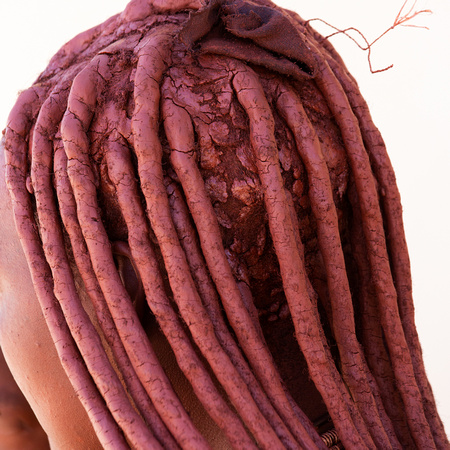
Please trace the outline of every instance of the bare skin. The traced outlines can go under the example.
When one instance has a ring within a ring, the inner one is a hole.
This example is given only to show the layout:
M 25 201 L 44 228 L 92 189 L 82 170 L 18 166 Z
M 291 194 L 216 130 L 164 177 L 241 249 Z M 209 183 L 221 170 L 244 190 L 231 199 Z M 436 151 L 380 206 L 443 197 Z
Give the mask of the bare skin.
M 36 418 L 23 394 L 18 387 L 8 367 L 1 351 L 0 352 L 0 449 L 5 450 L 14 450 L 18 449 L 31 450 L 44 450 L 49 448 L 48 438 Z

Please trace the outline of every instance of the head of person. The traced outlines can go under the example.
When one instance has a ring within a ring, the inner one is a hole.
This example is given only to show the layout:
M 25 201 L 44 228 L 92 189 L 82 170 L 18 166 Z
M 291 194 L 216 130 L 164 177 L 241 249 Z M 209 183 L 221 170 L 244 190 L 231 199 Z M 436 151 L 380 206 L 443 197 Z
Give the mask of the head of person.
M 122 13 L 74 38 L 59 51 L 32 87 L 21 93 L 9 117 L 3 144 L 6 161 L 2 164 L 0 262 L 2 288 L 1 345 L 19 385 L 55 446 L 154 447 L 316 448 L 341 440 L 345 447 L 405 447 L 446 440 L 425 374 L 413 318 L 410 272 L 395 178 L 382 140 L 354 80 L 333 48 L 297 15 L 264 0 L 150 2 L 133 0 Z

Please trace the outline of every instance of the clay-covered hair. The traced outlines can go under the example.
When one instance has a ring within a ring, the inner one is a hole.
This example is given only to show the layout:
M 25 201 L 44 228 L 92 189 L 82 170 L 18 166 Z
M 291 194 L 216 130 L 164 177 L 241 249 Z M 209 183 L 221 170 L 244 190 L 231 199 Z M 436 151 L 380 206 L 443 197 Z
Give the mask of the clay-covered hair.
M 16 224 L 26 254 L 36 292 L 62 364 L 105 448 L 208 448 L 208 442 L 195 427 L 152 346 L 114 255 L 129 254 L 156 326 L 161 329 L 197 398 L 234 448 L 323 448 L 341 441 L 345 448 L 449 448 L 425 372 L 414 320 L 409 259 L 403 229 L 400 197 L 385 146 L 356 84 L 333 48 L 296 14 L 273 5 L 269 0 L 132 0 L 124 12 L 74 38 L 55 55 L 33 86 L 20 94 L 6 127 L 7 184 L 11 193 Z M 296 378 L 311 377 L 336 430 L 320 436 L 301 401 L 309 392 L 296 392 Z M 283 328 L 295 335 L 297 356 L 306 362 L 307 372 L 285 378 L 273 335 L 281 337 Z M 98 317 L 92 322 L 79 299 L 81 290 L 89 296 Z

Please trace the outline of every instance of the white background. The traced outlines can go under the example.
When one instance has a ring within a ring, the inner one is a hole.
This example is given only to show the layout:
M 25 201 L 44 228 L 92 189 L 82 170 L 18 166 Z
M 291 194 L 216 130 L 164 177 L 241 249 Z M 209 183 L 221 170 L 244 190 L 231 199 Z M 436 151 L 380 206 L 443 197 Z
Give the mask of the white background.
M 428 26 L 429 30 L 402 27 L 391 31 L 373 47 L 372 61 L 375 69 L 385 67 L 393 63 L 394 67 L 385 73 L 370 74 L 366 54 L 343 35 L 332 38 L 331 42 L 335 45 L 359 84 L 364 97 L 368 102 L 375 122 L 385 139 L 397 176 L 403 203 L 406 232 L 412 263 L 416 321 L 423 348 L 425 363 L 443 421 L 450 433 L 450 288 L 450 229 L 449 225 L 450 169 L 449 118 L 450 84 L 450 2 L 446 0 L 418 0 L 415 9 L 431 9 L 434 13 L 417 16 L 411 23 Z M 128 0 L 79 0 L 75 1 L 51 0 L 0 0 L 0 129 L 4 128 L 8 114 L 19 91 L 30 86 L 60 46 L 78 33 L 103 21 L 110 16 L 124 9 Z M 404 0 L 379 0 L 372 2 L 357 0 L 320 0 L 308 1 L 278 0 L 278 4 L 297 11 L 304 19 L 320 18 L 340 28 L 355 27 L 362 31 L 370 42 L 391 26 Z M 324 34 L 329 34 L 330 30 L 316 21 L 314 25 Z

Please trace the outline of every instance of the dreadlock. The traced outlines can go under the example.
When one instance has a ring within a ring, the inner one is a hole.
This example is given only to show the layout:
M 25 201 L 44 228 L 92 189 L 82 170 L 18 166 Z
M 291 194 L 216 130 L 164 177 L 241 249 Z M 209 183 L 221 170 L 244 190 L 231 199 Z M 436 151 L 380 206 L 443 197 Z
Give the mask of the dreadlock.
M 209 448 L 209 442 L 198 430 L 173 386 L 144 326 L 142 316 L 118 270 L 118 254 L 130 257 L 149 311 L 168 342 L 180 368 L 202 406 L 234 448 L 449 448 L 426 375 L 414 321 L 409 260 L 403 228 L 400 199 L 385 146 L 356 84 L 334 49 L 298 16 L 265 0 L 182 0 L 167 2 L 132 0 L 123 13 L 74 38 L 57 53 L 32 87 L 20 94 L 6 128 L 7 183 L 12 197 L 16 225 L 25 251 L 37 295 L 62 364 L 104 448 Z M 295 334 L 297 358 L 302 358 L 331 422 L 324 433 L 308 414 L 307 394 L 294 387 L 302 373 L 288 378 L 273 343 L 289 329 Z M 85 290 L 97 313 L 93 322 L 83 308 L 80 291 Z

